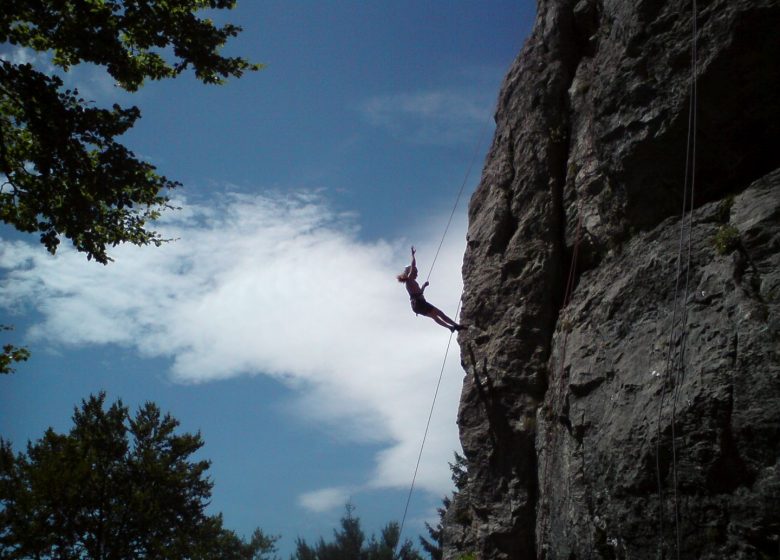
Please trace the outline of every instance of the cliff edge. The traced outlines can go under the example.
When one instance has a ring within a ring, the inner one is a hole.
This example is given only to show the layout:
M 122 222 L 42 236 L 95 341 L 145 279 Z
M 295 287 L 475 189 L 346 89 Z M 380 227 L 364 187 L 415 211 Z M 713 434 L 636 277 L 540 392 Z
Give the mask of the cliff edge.
M 774 0 L 700 0 L 697 4 L 659 0 L 540 0 L 534 29 L 506 78 L 498 99 L 495 137 L 469 211 L 462 319 L 470 327 L 460 335 L 461 360 L 466 372 L 458 418 L 468 476 L 445 514 L 444 558 L 517 559 L 780 558 L 780 150 L 780 5 Z

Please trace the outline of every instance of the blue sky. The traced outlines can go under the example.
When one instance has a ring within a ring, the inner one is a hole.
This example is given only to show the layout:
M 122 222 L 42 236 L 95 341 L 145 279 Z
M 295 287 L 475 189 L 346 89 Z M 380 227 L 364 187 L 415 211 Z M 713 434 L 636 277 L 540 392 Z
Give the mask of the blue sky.
M 104 268 L 65 248 L 52 258 L 34 238 L 0 228 L 0 323 L 16 324 L 13 339 L 30 347 L 34 356 L 12 376 L 0 379 L 0 432 L 19 449 L 50 426 L 66 430 L 74 407 L 88 394 L 103 390 L 133 408 L 150 399 L 180 420 L 183 431 L 201 431 L 206 444 L 201 455 L 212 460 L 213 511 L 222 511 L 227 526 L 247 535 L 256 526 L 281 537 L 280 552 L 287 559 L 296 538 L 329 538 L 349 499 L 369 534 L 401 517 L 449 335 L 430 320 L 415 317 L 394 275 L 407 263 L 410 244 L 417 245 L 421 271 L 426 274 L 471 159 L 477 154 L 462 200 L 432 276 L 428 299 L 453 315 L 461 291 L 460 266 L 465 243 L 467 200 L 476 185 L 493 130 L 492 114 L 502 78 L 519 51 L 533 21 L 535 6 L 530 0 L 477 2 L 259 2 L 242 0 L 235 11 L 215 16 L 245 28 L 225 52 L 266 64 L 266 69 L 219 87 L 202 86 L 190 76 L 146 86 L 133 96 L 118 90 L 98 68 L 75 68 L 66 79 L 97 104 L 138 105 L 143 117 L 125 138 L 127 146 L 184 185 L 174 195 L 182 210 L 164 216 L 158 229 L 178 241 L 159 248 L 116 247 L 115 262 Z M 415 540 L 450 487 L 448 463 L 458 445 L 455 421 L 463 374 L 455 345 L 448 359 L 404 534 Z M 0 52 L 10 60 L 34 57 L 4 45 Z

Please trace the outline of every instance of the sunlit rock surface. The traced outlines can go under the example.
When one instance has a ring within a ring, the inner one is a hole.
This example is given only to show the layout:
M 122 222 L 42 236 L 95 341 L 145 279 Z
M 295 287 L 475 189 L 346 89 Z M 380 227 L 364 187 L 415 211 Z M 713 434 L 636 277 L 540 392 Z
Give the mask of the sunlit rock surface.
M 685 163 L 695 150 L 687 135 L 691 119 L 692 7 L 690 2 L 594 0 L 541 0 L 534 30 L 506 78 L 498 98 L 496 134 L 470 207 L 462 320 L 470 327 L 460 335 L 465 378 L 458 418 L 469 478 L 446 514 L 444 558 L 453 559 L 469 553 L 480 559 L 693 558 L 780 558 L 780 272 L 780 63 L 780 4 L 774 0 L 698 0 L 697 19 L 695 168 Z M 694 213 L 681 220 L 685 186 L 693 186 Z M 564 305 L 574 249 L 577 255 L 570 301 Z

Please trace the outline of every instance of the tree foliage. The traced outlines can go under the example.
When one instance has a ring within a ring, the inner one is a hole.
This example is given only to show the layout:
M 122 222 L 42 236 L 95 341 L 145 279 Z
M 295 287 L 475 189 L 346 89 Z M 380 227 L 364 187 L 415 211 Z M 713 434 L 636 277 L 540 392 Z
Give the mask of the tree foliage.
M 29 357 L 30 353 L 28 349 L 24 347 L 19 347 L 12 344 L 4 344 L 0 353 L 0 374 L 8 374 L 13 373 L 16 369 L 11 365 L 16 362 L 26 361 Z M 10 326 L 0 324 L 0 331 L 6 331 L 14 329 Z
M 425 526 L 430 538 L 419 537 L 420 544 L 424 551 L 427 552 L 432 560 L 442 560 L 443 556 L 444 534 L 444 528 L 445 518 L 455 496 L 465 488 L 468 480 L 467 462 L 465 457 L 454 451 L 454 461 L 449 464 L 451 472 L 451 477 L 456 489 L 453 493 L 453 499 L 446 496 L 442 499 L 442 507 L 437 508 L 439 520 L 434 528 L 426 521 Z
M 332 542 L 326 542 L 322 537 L 315 546 L 311 546 L 302 539 L 298 539 L 296 543 L 296 551 L 291 560 L 423 560 L 410 541 L 406 540 L 396 552 L 400 539 L 400 530 L 397 523 L 391 522 L 382 529 L 379 538 L 372 536 L 367 542 L 361 527 L 359 518 L 352 515 L 354 508 L 349 503 L 346 507 L 346 513 L 341 519 L 341 528 L 334 531 L 334 538 Z
M 439 516 L 439 520 L 435 528 L 425 521 L 425 527 L 429 535 L 430 539 L 419 536 L 420 545 L 423 549 L 430 556 L 431 560 L 443 560 L 443 524 L 446 513 L 451 503 L 451 499 L 445 496 L 442 500 L 442 507 L 436 509 Z
M 176 433 L 179 422 L 150 402 L 142 406 L 133 418 L 120 400 L 105 408 L 105 393 L 85 399 L 73 415 L 73 426 L 68 434 L 59 434 L 50 428 L 39 441 L 28 444 L 26 453 L 14 454 L 9 442 L 0 440 L 0 558 L 81 559 L 171 558 L 253 560 L 269 558 L 275 551 L 275 538 L 266 536 L 258 529 L 248 543 L 223 527 L 222 516 L 205 514 L 213 485 L 206 475 L 210 462 L 191 458 L 204 444 L 199 434 Z
M 104 264 L 110 260 L 106 248 L 123 242 L 158 245 L 165 240 L 156 232 L 147 228 L 147 222 L 154 221 L 168 204 L 167 192 L 180 184 L 156 173 L 155 167 L 140 160 L 116 139 L 133 126 L 141 114 L 137 107 L 123 108 L 116 104 L 109 109 L 96 107 L 79 96 L 78 91 L 65 89 L 61 78 L 31 66 L 0 58 L 0 219 L 24 232 L 39 232 L 42 244 L 53 254 L 63 237 L 70 239 L 77 250 Z M 83 62 L 103 67 L 121 88 L 134 92 L 148 79 L 174 78 L 190 67 L 201 81 L 212 85 L 261 67 L 238 57 L 224 57 L 218 53 L 228 40 L 242 30 L 236 25 L 215 26 L 211 20 L 197 17 L 199 9 L 233 9 L 236 0 L 16 0 L 4 3 L 0 15 L 0 42 L 49 53 L 53 64 L 64 71 Z

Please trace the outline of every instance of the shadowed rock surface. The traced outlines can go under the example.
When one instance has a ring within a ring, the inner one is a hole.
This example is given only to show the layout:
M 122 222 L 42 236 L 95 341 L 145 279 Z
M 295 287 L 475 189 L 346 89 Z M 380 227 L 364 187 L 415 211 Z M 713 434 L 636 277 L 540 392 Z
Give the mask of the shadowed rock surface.
M 594 0 L 540 0 L 535 28 L 506 78 L 498 99 L 496 135 L 470 206 L 462 319 L 470 327 L 460 335 L 465 378 L 458 418 L 469 480 L 453 500 L 444 522 L 445 559 L 472 553 L 481 559 L 690 558 L 780 558 L 780 549 L 780 167 L 780 5 L 774 0 L 715 0 L 698 2 L 695 176 L 686 165 L 691 94 L 692 8 L 690 2 Z M 686 183 L 695 185 L 693 213 L 680 220 Z M 567 305 L 565 292 L 570 271 L 574 285 Z

